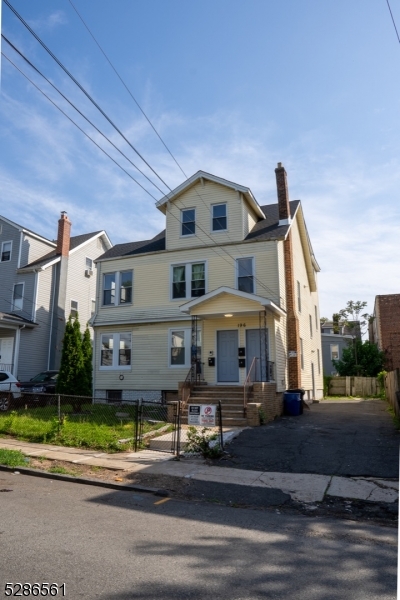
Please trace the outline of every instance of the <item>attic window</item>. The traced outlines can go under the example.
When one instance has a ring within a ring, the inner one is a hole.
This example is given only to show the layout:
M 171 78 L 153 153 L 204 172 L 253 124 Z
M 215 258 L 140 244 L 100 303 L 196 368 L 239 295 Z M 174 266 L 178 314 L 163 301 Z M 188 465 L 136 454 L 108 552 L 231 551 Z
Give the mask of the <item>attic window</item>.
M 216 204 L 218 205 L 213 205 L 212 210 L 212 229 L 215 233 L 215 231 L 223 231 L 227 230 L 227 204 Z
M 195 235 L 195 209 L 186 209 L 181 211 L 181 236 Z

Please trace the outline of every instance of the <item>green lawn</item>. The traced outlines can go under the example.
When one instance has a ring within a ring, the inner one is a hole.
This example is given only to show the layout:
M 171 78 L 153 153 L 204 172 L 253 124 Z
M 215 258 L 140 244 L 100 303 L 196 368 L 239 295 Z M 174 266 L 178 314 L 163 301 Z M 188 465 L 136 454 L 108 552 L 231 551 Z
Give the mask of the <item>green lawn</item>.
M 64 446 L 100 450 L 108 452 L 115 452 L 133 449 L 133 440 L 135 433 L 135 426 L 134 421 L 137 407 L 125 405 L 121 407 L 102 404 L 87 404 L 82 406 L 81 414 L 72 414 L 72 407 L 68 405 L 62 405 L 63 420 L 60 425 L 57 414 L 57 407 L 53 406 L 25 410 L 23 409 L 0 414 L 0 434 L 7 434 L 22 440 L 39 443 L 51 443 Z M 165 416 L 165 408 L 157 406 L 144 406 L 145 418 L 161 422 L 154 423 L 144 422 L 143 433 L 154 431 L 166 425 Z M 121 412 L 125 416 L 116 416 Z M 127 440 L 122 443 L 118 440 Z

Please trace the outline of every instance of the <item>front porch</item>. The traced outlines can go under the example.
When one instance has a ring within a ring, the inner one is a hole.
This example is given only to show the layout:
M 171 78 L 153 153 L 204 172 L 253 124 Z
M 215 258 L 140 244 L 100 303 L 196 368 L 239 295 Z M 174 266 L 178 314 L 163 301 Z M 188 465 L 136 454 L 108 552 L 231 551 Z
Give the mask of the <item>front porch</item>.
M 37 325 L 17 315 L 10 313 L 0 313 L 0 371 L 9 371 L 17 378 L 18 370 L 19 354 L 21 330 L 26 327 L 32 328 Z

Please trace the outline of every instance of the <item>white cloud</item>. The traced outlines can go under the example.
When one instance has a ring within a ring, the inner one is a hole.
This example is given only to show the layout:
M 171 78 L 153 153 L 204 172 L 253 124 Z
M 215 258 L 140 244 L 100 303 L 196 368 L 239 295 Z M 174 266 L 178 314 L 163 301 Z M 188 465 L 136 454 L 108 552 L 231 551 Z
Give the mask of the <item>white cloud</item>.
M 57 27 L 62 25 L 66 25 L 68 22 L 66 15 L 63 10 L 57 10 L 39 19 L 29 20 L 28 22 L 32 29 L 37 32 L 52 31 Z

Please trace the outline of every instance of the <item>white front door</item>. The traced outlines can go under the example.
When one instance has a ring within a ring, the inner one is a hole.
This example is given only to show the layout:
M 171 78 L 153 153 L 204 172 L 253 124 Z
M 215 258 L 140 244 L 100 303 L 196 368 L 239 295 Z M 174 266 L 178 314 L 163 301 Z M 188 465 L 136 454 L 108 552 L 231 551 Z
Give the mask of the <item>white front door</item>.
M 0 365 L 4 365 L 1 368 L 4 370 L 12 370 L 11 367 L 13 360 L 13 354 L 14 338 L 0 338 Z

